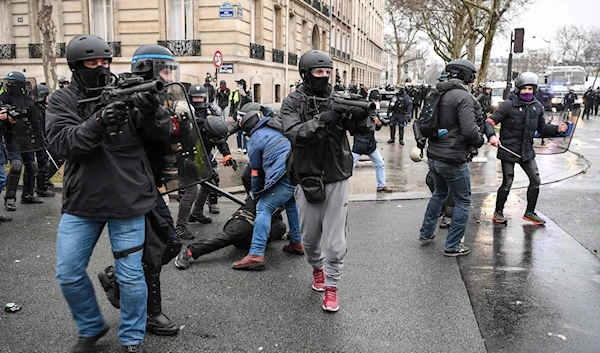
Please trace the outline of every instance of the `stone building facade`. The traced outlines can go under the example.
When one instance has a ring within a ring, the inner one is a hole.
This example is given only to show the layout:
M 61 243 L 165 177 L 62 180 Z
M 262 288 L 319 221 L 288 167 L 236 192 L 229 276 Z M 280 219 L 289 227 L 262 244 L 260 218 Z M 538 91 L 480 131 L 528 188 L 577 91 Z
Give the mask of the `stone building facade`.
M 331 52 L 341 77 L 345 71 L 343 82 L 377 84 L 370 78 L 381 73 L 381 51 L 383 39 L 383 20 L 375 8 L 381 0 L 272 0 L 55 0 L 54 17 L 56 29 L 58 76 L 71 77 L 65 58 L 65 43 L 78 34 L 91 33 L 106 39 L 113 49 L 114 57 L 112 71 L 116 73 L 129 71 L 131 56 L 139 45 L 158 43 L 171 49 L 181 64 L 181 80 L 192 84 L 203 82 L 207 74 L 217 81 L 226 80 L 229 87 L 236 85 L 234 80 L 244 78 L 257 101 L 267 104 L 281 101 L 295 82 L 300 81 L 297 66 L 300 55 L 313 48 Z M 23 71 L 40 82 L 44 81 L 41 57 L 41 34 L 37 26 L 37 0 L 0 0 L 0 76 L 11 70 Z M 218 71 L 213 64 L 213 57 L 216 51 L 222 52 L 223 65 Z M 340 40 L 330 37 L 340 29 Z

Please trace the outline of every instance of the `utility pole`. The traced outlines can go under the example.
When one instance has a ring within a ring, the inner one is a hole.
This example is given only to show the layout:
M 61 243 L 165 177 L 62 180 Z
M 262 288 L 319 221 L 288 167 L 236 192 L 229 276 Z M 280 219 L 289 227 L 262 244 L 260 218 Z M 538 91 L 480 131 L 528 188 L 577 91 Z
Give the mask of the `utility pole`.
M 505 100 L 507 99 L 510 92 L 511 87 L 512 73 L 513 51 L 514 35 L 511 31 L 511 37 L 509 53 L 507 71 L 507 82 L 506 87 L 503 93 L 503 99 Z

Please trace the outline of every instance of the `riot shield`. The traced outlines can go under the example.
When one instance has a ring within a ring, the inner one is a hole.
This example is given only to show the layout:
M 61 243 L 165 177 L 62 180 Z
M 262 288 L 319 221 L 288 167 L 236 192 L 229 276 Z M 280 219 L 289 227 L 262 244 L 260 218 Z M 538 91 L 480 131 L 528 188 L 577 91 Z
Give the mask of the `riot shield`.
M 22 153 L 38 151 L 44 148 L 44 138 L 41 112 L 38 106 L 35 104 L 30 95 L 32 89 L 36 84 L 35 78 L 28 78 L 21 95 L 9 95 L 6 93 L 2 95 L 2 103 L 0 103 L 0 110 L 6 110 L 8 118 L 5 124 L 4 136 L 6 148 L 9 153 Z M 5 82 L 5 88 L 7 83 Z
M 566 111 L 554 113 L 550 112 L 546 116 L 546 122 L 556 125 L 563 123 L 568 124 L 568 131 L 557 137 L 550 137 L 552 138 L 543 137 L 537 132 L 535 136 L 533 146 L 536 153 L 537 154 L 547 155 L 564 153 L 568 150 L 573 137 L 580 113 L 580 109 L 578 107 L 572 111 Z
M 183 85 L 177 82 L 166 84 L 163 92 L 158 95 L 164 106 L 176 119 L 179 131 L 174 138 L 171 145 L 171 153 L 166 157 L 167 167 L 163 173 L 167 193 L 195 185 L 212 178 L 212 169 L 207 152 L 200 137 L 200 130 L 194 118 L 194 111 L 188 99 L 187 91 Z

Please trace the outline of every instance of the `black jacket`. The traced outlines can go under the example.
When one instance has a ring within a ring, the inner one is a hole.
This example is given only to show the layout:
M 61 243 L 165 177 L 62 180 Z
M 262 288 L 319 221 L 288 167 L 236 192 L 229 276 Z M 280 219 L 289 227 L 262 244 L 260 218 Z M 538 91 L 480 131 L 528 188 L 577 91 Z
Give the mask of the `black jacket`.
M 485 92 L 481 92 L 477 97 L 477 99 L 484 113 L 487 113 L 491 111 L 491 96 Z
M 168 113 L 160 106 L 155 118 L 145 120 L 137 109 L 133 109 L 127 124 L 121 127 L 121 133 L 111 136 L 109 132 L 114 131 L 115 127 L 104 128 L 96 118 L 101 108 L 95 102 L 78 105 L 77 101 L 86 97 L 78 88 L 75 81 L 69 87 L 55 92 L 50 99 L 46 113 L 46 130 L 50 145 L 60 156 L 66 159 L 64 179 L 62 212 L 84 217 L 115 218 L 125 219 L 145 214 L 154 208 L 157 192 L 152 173 L 143 144 L 144 139 L 166 141 L 172 133 L 172 122 Z
M 427 151 L 428 158 L 454 164 L 461 164 L 467 162 L 467 156 L 472 147 L 479 148 L 484 142 L 483 138 L 476 123 L 477 117 L 477 113 L 475 107 L 476 100 L 462 81 L 456 79 L 452 79 L 447 82 L 440 82 L 435 86 L 443 95 L 439 101 L 438 112 L 439 129 L 448 129 L 448 133 L 440 137 L 434 137 L 429 139 L 429 145 Z
M 546 123 L 544 115 L 544 108 L 540 102 L 535 99 L 530 102 L 526 102 L 520 99 L 515 93 L 511 93 L 509 96 L 487 120 L 493 125 L 501 123 L 500 138 L 501 145 L 521 156 L 521 160 L 512 154 L 500 148 L 498 150 L 497 158 L 504 161 L 523 162 L 533 159 L 536 156 L 533 148 L 533 139 L 537 130 L 542 136 L 549 137 L 558 135 L 558 126 Z M 488 134 L 489 137 L 494 134 Z
M 209 83 L 205 83 L 204 85 L 207 91 L 208 97 L 208 102 L 210 103 L 214 102 L 215 98 L 215 88 Z
M 216 93 L 216 98 L 218 106 L 222 109 L 223 109 L 228 106 L 229 102 L 230 90 L 231 89 L 227 88 L 223 91 L 219 88 Z
M 300 177 L 324 175 L 324 183 L 331 183 L 347 179 L 352 175 L 353 160 L 347 136 L 347 131 L 354 135 L 368 133 L 369 131 L 363 130 L 360 124 L 344 118 L 341 123 L 336 125 L 328 124 L 314 118 L 317 114 L 330 110 L 330 95 L 332 91 L 331 86 L 325 98 L 316 99 L 304 82 L 293 92 L 283 100 L 280 113 L 284 133 L 290 140 L 292 145 L 294 172 Z

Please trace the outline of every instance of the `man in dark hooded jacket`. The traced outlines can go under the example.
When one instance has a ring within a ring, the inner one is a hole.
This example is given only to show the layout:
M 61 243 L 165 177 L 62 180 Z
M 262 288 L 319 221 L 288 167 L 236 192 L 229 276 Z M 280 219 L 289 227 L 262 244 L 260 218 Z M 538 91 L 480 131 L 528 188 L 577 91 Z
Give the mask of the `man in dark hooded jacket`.
M 464 235 L 469 215 L 470 205 L 470 172 L 466 163 L 468 155 L 472 148 L 479 148 L 483 143 L 483 138 L 480 133 L 477 124 L 476 100 L 471 94 L 468 85 L 474 82 L 476 69 L 470 61 L 460 59 L 451 62 L 445 67 L 449 78 L 448 82 L 439 82 L 436 87 L 442 95 L 439 101 L 438 115 L 439 128 L 449 130 L 443 136 L 429 138 L 429 146 L 427 150 L 428 162 L 434 181 L 435 189 L 427 207 L 420 233 L 420 240 L 425 244 L 433 240 L 437 221 L 449 192 L 454 193 L 454 208 L 450 228 L 446 239 L 444 256 L 460 256 L 469 254 L 471 249 L 461 244 L 460 240 Z

